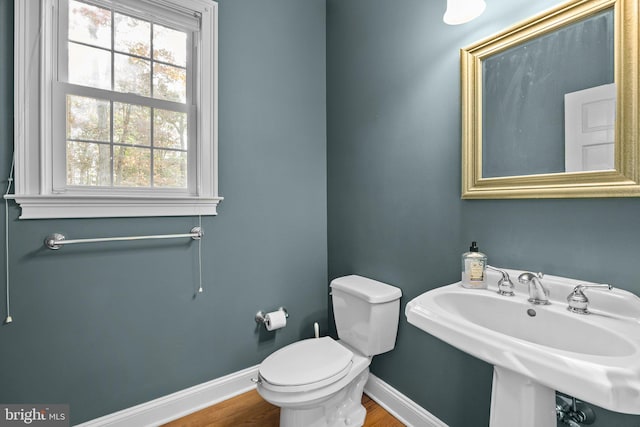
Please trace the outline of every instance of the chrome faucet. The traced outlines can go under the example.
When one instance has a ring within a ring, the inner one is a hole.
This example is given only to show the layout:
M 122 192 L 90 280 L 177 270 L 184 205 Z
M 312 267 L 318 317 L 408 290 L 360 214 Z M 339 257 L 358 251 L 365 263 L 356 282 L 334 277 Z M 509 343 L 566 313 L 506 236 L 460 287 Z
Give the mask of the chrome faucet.
M 504 296 L 515 296 L 514 289 L 515 287 L 508 274 L 506 271 L 487 265 L 486 268 L 500 273 L 502 274 L 502 278 L 498 282 L 498 289 L 497 293 Z
M 589 300 L 583 292 L 584 289 L 591 288 L 604 288 L 610 290 L 614 289 L 612 285 L 606 284 L 594 284 L 590 285 L 579 285 L 574 288 L 571 294 L 567 297 L 568 305 L 567 309 L 572 312 L 580 314 L 589 314 L 588 306 Z
M 518 280 L 521 284 L 528 285 L 529 295 L 528 301 L 533 304 L 540 305 L 546 305 L 550 304 L 548 297 L 549 295 L 549 290 L 543 286 L 541 280 L 543 277 L 543 273 L 536 273 L 526 272 L 519 275 Z

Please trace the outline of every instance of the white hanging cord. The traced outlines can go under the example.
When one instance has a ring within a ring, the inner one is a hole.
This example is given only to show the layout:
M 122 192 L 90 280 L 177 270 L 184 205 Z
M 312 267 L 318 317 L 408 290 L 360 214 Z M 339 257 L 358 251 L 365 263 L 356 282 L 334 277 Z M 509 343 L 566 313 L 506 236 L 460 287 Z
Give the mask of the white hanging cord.
M 199 278 L 199 286 L 198 293 L 202 293 L 203 291 L 202 280 L 202 247 L 201 249 L 202 243 L 202 235 L 198 241 L 198 256 Z M 201 215 L 198 216 L 199 222 L 199 228 L 202 233 L 202 224 Z
M 8 200 L 5 196 L 5 254 L 6 256 L 5 260 L 6 266 L 5 265 L 6 275 L 6 309 L 7 315 L 4 322 L 6 324 L 10 324 L 13 320 L 10 313 L 10 283 L 9 260 L 9 227 Z M 5 194 L 6 197 L 10 192 L 13 181 L 15 158 L 12 161 L 8 182 L 7 188 Z
M 10 288 L 9 257 L 9 236 L 8 203 L 7 197 L 10 193 L 10 190 L 14 180 L 15 156 L 14 152 L 8 182 L 7 189 L 5 193 L 5 227 L 6 281 L 6 303 L 7 315 L 3 324 L 10 324 L 13 320 L 10 314 Z M 27 75 L 30 75 L 34 67 L 38 66 L 37 60 L 39 53 L 39 39 L 40 41 L 43 33 L 43 27 L 41 24 L 38 29 L 38 35 L 33 40 L 29 50 L 29 54 Z M 24 120 L 20 120 L 16 129 L 17 134 L 13 136 L 17 140 L 22 137 L 22 135 Z

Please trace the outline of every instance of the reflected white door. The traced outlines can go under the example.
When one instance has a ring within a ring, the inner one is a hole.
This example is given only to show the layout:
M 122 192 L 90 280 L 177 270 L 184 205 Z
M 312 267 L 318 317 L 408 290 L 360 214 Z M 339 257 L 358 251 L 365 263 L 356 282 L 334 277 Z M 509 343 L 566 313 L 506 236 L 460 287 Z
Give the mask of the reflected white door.
M 616 101 L 616 92 L 614 83 L 565 94 L 565 172 L 605 170 L 614 170 L 615 111 Z

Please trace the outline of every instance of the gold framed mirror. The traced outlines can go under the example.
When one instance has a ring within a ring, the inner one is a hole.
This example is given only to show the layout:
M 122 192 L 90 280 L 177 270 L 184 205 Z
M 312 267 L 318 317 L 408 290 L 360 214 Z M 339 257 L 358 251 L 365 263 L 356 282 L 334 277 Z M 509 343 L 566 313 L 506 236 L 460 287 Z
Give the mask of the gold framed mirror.
M 639 47 L 639 27 L 640 0 L 573 0 L 529 19 L 461 50 L 462 154 L 462 199 L 615 197 L 640 197 L 640 170 Z M 595 129 L 594 133 L 585 137 L 580 132 Z M 593 93 L 599 94 L 598 102 L 592 102 Z

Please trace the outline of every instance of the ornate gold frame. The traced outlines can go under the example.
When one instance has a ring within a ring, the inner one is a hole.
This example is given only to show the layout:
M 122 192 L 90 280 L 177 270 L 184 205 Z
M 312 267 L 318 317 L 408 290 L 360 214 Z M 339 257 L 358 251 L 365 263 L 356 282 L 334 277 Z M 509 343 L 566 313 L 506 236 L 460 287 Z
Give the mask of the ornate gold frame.
M 574 0 L 526 20 L 495 35 L 461 50 L 462 153 L 462 199 L 542 198 L 623 197 L 640 197 L 640 110 L 638 101 L 640 88 L 639 71 L 639 26 L 640 0 Z M 482 59 L 609 8 L 613 8 L 615 17 L 614 78 L 617 90 L 615 141 L 615 171 L 559 173 L 491 178 L 482 178 Z

